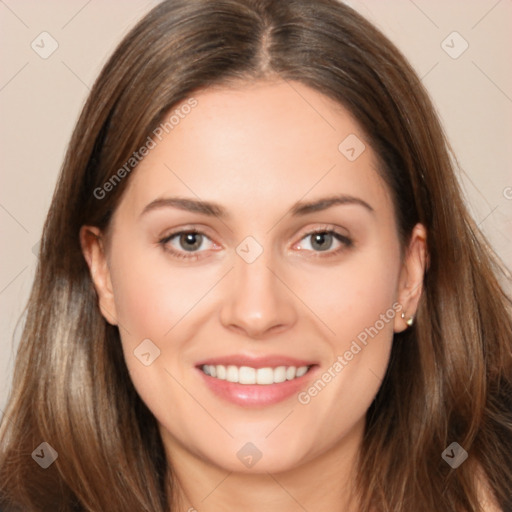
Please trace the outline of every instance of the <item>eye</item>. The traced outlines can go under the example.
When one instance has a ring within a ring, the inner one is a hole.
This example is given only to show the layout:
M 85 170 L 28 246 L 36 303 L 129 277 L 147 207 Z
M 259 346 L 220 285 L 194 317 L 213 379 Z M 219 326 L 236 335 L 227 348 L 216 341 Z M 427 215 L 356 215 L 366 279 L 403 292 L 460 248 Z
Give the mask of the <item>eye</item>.
M 311 251 L 315 253 L 326 253 L 325 255 L 321 254 L 316 254 L 313 256 L 327 256 L 325 257 L 336 255 L 345 250 L 353 246 L 353 241 L 348 237 L 334 230 L 324 228 L 307 233 L 295 247 L 300 250 L 304 250 Z M 339 246 L 332 251 L 333 246 Z
M 207 249 L 208 242 L 212 245 L 208 248 L 216 247 L 207 235 L 195 229 L 190 229 L 188 230 L 180 231 L 166 236 L 159 241 L 160 244 L 175 257 L 187 259 L 196 259 L 199 257 L 197 253 Z
M 207 235 L 196 229 L 188 229 L 179 231 L 168 235 L 159 240 L 159 244 L 174 257 L 181 259 L 196 260 L 201 257 L 200 255 L 209 249 L 220 248 Z M 327 257 L 334 256 L 353 246 L 353 241 L 348 237 L 333 229 L 322 228 L 307 233 L 294 248 L 300 250 L 311 252 L 313 257 Z M 338 247 L 333 250 L 333 245 Z

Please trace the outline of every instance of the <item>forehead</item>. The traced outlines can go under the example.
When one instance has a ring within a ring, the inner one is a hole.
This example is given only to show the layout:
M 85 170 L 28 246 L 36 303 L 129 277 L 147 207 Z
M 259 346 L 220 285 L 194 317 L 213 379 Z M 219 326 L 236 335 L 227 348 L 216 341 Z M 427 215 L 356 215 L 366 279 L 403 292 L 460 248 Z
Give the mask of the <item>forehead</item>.
M 377 160 L 356 120 L 342 106 L 316 91 L 296 82 L 279 81 L 250 83 L 228 88 L 213 87 L 199 92 L 193 96 L 195 103 L 193 108 L 181 108 L 186 102 L 174 106 L 164 119 L 169 119 L 174 114 L 172 123 L 161 125 L 158 138 L 153 134 L 154 146 L 133 173 L 123 201 L 130 203 L 132 208 L 140 210 L 150 201 L 166 195 L 178 195 L 206 199 L 227 205 L 234 210 L 255 206 L 294 203 L 302 198 L 306 200 L 335 192 L 360 196 L 364 200 L 384 203 L 378 207 L 384 207 L 389 198 L 386 188 L 377 171 Z

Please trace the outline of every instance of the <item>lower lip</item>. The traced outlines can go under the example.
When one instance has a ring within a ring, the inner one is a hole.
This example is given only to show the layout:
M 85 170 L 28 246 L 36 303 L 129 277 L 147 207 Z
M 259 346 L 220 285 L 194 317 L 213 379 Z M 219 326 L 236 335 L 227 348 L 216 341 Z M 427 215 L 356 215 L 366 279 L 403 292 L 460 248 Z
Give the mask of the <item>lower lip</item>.
M 301 377 L 279 383 L 264 385 L 248 385 L 230 382 L 206 375 L 201 369 L 197 368 L 210 390 L 217 395 L 235 404 L 245 406 L 266 406 L 278 403 L 287 399 L 294 395 L 298 394 L 300 390 L 304 388 L 306 382 L 317 367 L 313 366 L 306 374 Z

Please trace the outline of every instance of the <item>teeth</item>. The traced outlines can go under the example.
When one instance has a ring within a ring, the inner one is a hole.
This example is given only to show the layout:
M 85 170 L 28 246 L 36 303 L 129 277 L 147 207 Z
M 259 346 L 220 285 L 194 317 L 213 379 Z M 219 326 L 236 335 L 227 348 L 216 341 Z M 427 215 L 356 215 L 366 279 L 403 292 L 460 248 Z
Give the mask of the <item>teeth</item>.
M 238 382 L 241 384 L 255 384 L 256 382 L 256 369 L 244 366 L 239 368 L 238 373 Z
M 274 382 L 274 371 L 271 367 L 267 367 L 265 368 L 261 368 L 256 371 L 256 383 L 259 384 L 263 385 Z
M 226 370 L 226 380 L 230 382 L 238 382 L 239 380 L 239 372 L 237 367 L 235 366 L 228 366 Z
M 245 366 L 238 367 L 233 365 L 226 366 L 222 365 L 203 365 L 201 368 L 205 374 L 222 380 L 226 380 L 229 382 L 249 385 L 253 384 L 266 385 L 283 382 L 301 377 L 307 373 L 310 367 L 308 366 L 297 367 L 291 366 L 281 366 L 274 368 L 268 367 L 256 369 L 251 367 Z
M 286 368 L 285 366 L 281 366 L 274 369 L 274 382 L 280 383 L 286 381 Z
M 286 378 L 287 380 L 291 380 L 295 378 L 296 376 L 297 370 L 295 367 L 291 366 L 292 367 L 288 367 L 286 371 Z
M 225 380 L 226 378 L 226 370 L 225 366 L 220 365 L 216 367 L 216 377 L 220 379 Z
M 297 369 L 296 376 L 297 378 L 302 376 L 306 374 L 308 370 L 308 367 L 301 367 Z

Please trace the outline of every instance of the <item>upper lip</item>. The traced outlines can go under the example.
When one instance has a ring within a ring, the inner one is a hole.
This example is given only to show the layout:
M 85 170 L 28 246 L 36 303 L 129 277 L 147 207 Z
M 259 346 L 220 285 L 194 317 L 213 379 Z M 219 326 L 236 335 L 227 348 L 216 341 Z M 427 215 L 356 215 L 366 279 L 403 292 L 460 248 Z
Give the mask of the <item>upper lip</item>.
M 232 354 L 203 360 L 196 365 L 201 368 L 204 365 L 222 365 L 227 366 L 231 365 L 240 367 L 245 366 L 255 368 L 275 367 L 284 366 L 292 366 L 296 367 L 309 366 L 316 364 L 314 362 L 281 355 L 251 356 L 236 354 Z

